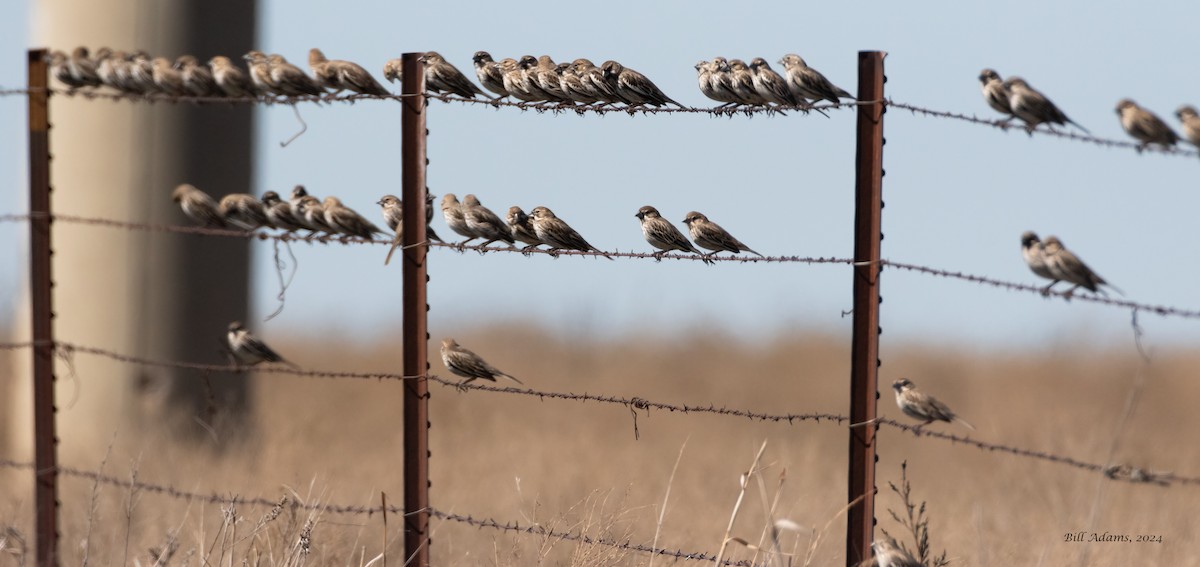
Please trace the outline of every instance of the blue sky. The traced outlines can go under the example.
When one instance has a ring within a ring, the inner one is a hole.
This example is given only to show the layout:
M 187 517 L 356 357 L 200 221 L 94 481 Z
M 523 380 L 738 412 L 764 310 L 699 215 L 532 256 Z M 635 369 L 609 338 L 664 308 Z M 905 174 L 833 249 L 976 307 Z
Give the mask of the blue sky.
M 974 79 L 983 66 L 1023 76 L 1097 136 L 1124 139 L 1114 109 L 1117 100 L 1129 96 L 1175 125 L 1173 110 L 1182 103 L 1200 104 L 1200 75 L 1182 70 L 1177 53 L 1200 16 L 1200 5 L 1181 1 L 1134 7 L 1126 2 L 986 3 L 885 3 L 852 9 L 797 3 L 739 5 L 713 2 L 610 2 L 599 12 L 594 5 L 551 2 L 503 3 L 264 2 L 259 46 L 300 63 L 313 45 L 378 72 L 384 61 L 406 51 L 437 50 L 465 71 L 479 48 L 499 57 L 548 53 L 556 59 L 615 59 L 650 76 L 669 95 L 687 105 L 710 105 L 695 86 L 694 62 L 716 56 L 776 59 L 797 52 L 839 85 L 854 91 L 857 50 L 887 50 L 888 97 L 921 106 L 991 116 Z M 633 213 L 642 205 L 655 205 L 673 222 L 698 209 L 764 254 L 849 256 L 853 247 L 854 115 L 714 118 L 700 115 L 608 116 L 543 115 L 435 102 L 429 116 L 429 185 L 434 193 L 473 193 L 500 214 L 510 205 L 548 205 L 601 249 L 648 251 Z M 919 116 L 893 109 L 885 122 L 884 257 L 1022 282 L 1037 282 L 1021 261 L 1018 236 L 1026 229 L 1055 235 L 1134 300 L 1195 308 L 1200 233 L 1192 228 L 1199 201 L 1197 160 L 1105 148 Z M 435 336 L 478 324 L 520 318 L 561 330 L 600 335 L 631 332 L 667 337 L 696 326 L 717 325 L 733 336 L 756 338 L 794 327 L 848 334 L 851 274 L 846 266 L 740 265 L 460 254 L 438 249 L 431 254 L 431 325 Z M 1128 338 L 1127 310 L 1058 301 L 891 270 L 883 278 L 885 340 L 1014 345 Z M 256 192 L 304 184 L 319 195 L 332 194 L 375 219 L 378 196 L 399 191 L 399 105 L 376 102 L 301 108 L 309 132 L 285 149 L 278 146 L 298 128 L 290 108 L 265 108 L 258 114 Z M 382 266 L 383 248 L 297 246 L 300 268 L 284 313 L 262 327 L 381 335 L 399 326 L 400 269 Z M 0 212 L 25 211 L 24 99 L 0 97 L 0 175 L 11 190 L 0 192 Z M 0 22 L 0 87 L 23 85 L 28 9 L 17 3 Z M 11 312 L 24 278 L 24 228 L 0 227 L 0 296 L 11 298 L 1 309 Z M 268 244 L 255 243 L 253 301 L 260 318 L 274 309 L 275 281 Z M 1145 316 L 1142 321 L 1152 342 L 1196 344 L 1200 323 Z M 451 233 L 438 218 L 433 226 L 444 235 Z

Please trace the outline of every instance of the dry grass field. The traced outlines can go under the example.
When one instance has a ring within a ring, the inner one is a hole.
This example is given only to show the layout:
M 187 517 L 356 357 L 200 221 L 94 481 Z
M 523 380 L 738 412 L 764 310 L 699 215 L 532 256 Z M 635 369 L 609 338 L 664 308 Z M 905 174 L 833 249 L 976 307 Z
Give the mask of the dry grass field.
M 739 478 L 765 440 L 760 483 L 752 481 L 732 534 L 757 544 L 766 523 L 763 502 L 778 498 L 775 517 L 794 521 L 803 532 L 783 532 L 781 546 L 794 565 L 804 565 L 815 534 L 822 536 L 809 565 L 843 565 L 846 428 L 830 423 L 764 424 L 734 417 L 637 412 L 636 427 L 629 408 L 431 386 L 432 502 L 440 510 L 648 544 L 673 549 L 716 552 L 739 491 Z M 1061 465 L 996 454 L 883 428 L 879 438 L 878 527 L 905 536 L 886 510 L 902 508 L 887 482 L 898 482 L 904 460 L 916 499 L 927 501 L 931 545 L 958 565 L 1200 565 L 1194 542 L 1199 531 L 1200 487 L 1162 487 L 1115 482 Z M 385 491 L 390 503 L 402 503 L 400 385 L 393 382 L 311 379 L 269 373 L 251 378 L 258 410 L 245 430 L 216 432 L 239 439 L 229 450 L 171 444 L 151 426 L 119 431 L 103 469 L 108 473 L 198 492 L 376 506 Z M 849 345 L 843 337 L 800 334 L 752 344 L 727 336 L 695 334 L 674 338 L 642 337 L 576 342 L 536 329 L 494 327 L 458 336 L 458 341 L 538 389 L 631 396 L 678 404 L 719 405 L 769 412 L 846 412 Z M 399 518 L 372 516 L 284 510 L 271 520 L 268 507 L 221 507 L 67 477 L 62 482 L 64 550 L 70 564 L 155 564 L 150 552 L 177 538 L 171 565 L 363 565 L 378 556 L 386 536 L 388 563 L 403 564 Z M 1058 453 L 1091 462 L 1105 462 L 1139 361 L 1131 342 L 1105 345 L 1058 344 L 1039 352 L 971 351 L 929 344 L 884 343 L 881 385 L 903 375 L 948 403 L 974 424 L 981 440 Z M 1142 402 L 1120 437 L 1117 461 L 1200 475 L 1200 445 L 1191 438 L 1200 428 L 1200 383 L 1195 379 L 1200 350 L 1155 352 Z M 647 554 L 434 520 L 433 555 L 438 565 L 649 565 Z M 397 371 L 401 356 L 389 341 L 367 346 L 280 340 L 276 347 L 303 366 L 316 369 Z M 18 564 L 20 533 L 32 543 L 29 471 L 0 471 L 0 529 L 10 528 L 0 563 Z M 1063 536 L 1076 531 L 1161 535 L 1162 543 L 1067 543 Z M 99 446 L 91 454 L 63 455 L 64 465 L 98 469 L 107 448 Z M 901 419 L 884 384 L 881 413 Z M 732 559 L 752 559 L 755 552 L 735 544 Z M 299 539 L 307 526 L 309 553 L 301 556 Z M 88 365 L 110 362 L 80 358 L 81 381 Z M 969 433 L 956 425 L 936 424 L 935 429 Z M 690 564 L 661 556 L 654 564 Z M 434 372 L 447 377 L 434 352 Z

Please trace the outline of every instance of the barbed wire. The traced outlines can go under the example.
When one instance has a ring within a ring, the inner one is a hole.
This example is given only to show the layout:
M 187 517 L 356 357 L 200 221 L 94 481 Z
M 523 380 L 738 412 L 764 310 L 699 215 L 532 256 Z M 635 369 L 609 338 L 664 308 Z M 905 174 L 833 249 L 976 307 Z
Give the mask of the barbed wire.
M 489 528 L 507 532 L 515 532 L 532 535 L 537 535 L 560 540 L 574 541 L 594 545 L 601 545 L 618 549 L 640 552 L 677 559 L 696 561 L 716 562 L 717 557 L 713 554 L 702 552 L 689 552 L 661 548 L 628 542 L 621 542 L 609 538 L 593 537 L 581 532 L 577 533 L 557 531 L 537 524 L 521 525 L 517 521 L 501 523 L 491 518 L 476 519 L 472 516 L 444 512 L 435 508 L 430 508 L 429 512 L 434 517 L 442 520 L 462 523 L 480 528 Z M 722 560 L 721 565 L 750 567 L 756 564 L 749 561 Z
M 1183 156 L 1193 158 L 1200 156 L 1200 151 L 1157 145 L 1144 146 L 1135 142 L 1102 138 L 1095 136 L 1056 130 L 1047 127 L 1035 128 L 1032 133 L 1087 143 L 1103 147 L 1133 149 L 1139 153 L 1146 151 L 1168 155 Z M 905 103 L 901 103 L 888 99 L 885 105 L 892 107 L 909 111 L 916 115 L 953 119 L 971 123 L 990 126 L 1004 131 L 1013 130 L 1026 131 L 1025 127 L 1007 120 L 998 120 L 982 118 L 972 115 L 931 109 Z

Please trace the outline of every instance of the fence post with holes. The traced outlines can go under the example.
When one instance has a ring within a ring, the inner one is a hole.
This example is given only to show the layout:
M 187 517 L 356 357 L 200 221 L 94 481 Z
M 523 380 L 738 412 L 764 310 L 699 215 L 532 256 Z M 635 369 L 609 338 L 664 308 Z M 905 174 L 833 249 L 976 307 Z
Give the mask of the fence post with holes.
M 429 467 L 428 362 L 427 291 L 426 200 L 426 102 L 423 64 L 418 60 L 422 53 L 405 53 L 403 57 L 402 96 L 402 200 L 403 204 L 402 231 L 403 262 L 402 267 L 403 375 L 410 378 L 404 379 L 403 416 L 405 552 L 406 564 L 421 567 L 430 566 L 429 499 Z
M 54 389 L 54 355 L 51 227 L 52 223 L 50 198 L 49 105 L 47 51 L 43 49 L 28 50 L 28 103 L 30 199 L 30 276 L 32 308 L 34 434 L 35 438 L 35 506 L 36 558 L 38 566 L 58 565 L 57 437 L 56 433 Z
M 858 101 L 864 103 L 857 108 L 856 190 L 853 290 L 852 357 L 850 399 L 850 424 L 871 423 L 849 429 L 849 447 L 848 502 L 862 497 L 862 501 L 849 509 L 846 545 L 846 565 L 854 566 L 871 555 L 875 520 L 874 507 L 876 455 L 876 426 L 873 422 L 877 414 L 879 353 L 878 349 L 880 296 L 879 285 L 881 243 L 882 167 L 884 96 L 884 51 L 861 51 L 858 56 Z

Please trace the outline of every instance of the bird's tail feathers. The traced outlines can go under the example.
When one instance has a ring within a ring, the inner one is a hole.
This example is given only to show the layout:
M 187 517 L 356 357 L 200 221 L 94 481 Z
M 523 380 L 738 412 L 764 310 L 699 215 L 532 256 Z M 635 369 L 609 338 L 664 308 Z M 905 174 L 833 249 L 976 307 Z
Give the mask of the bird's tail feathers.
M 501 374 L 499 375 L 507 378 L 517 383 L 518 384 L 524 385 L 523 382 L 516 378 L 510 375 L 505 374 Z
M 961 417 L 955 416 L 954 421 L 959 423 L 972 430 L 977 430 L 974 426 Z

